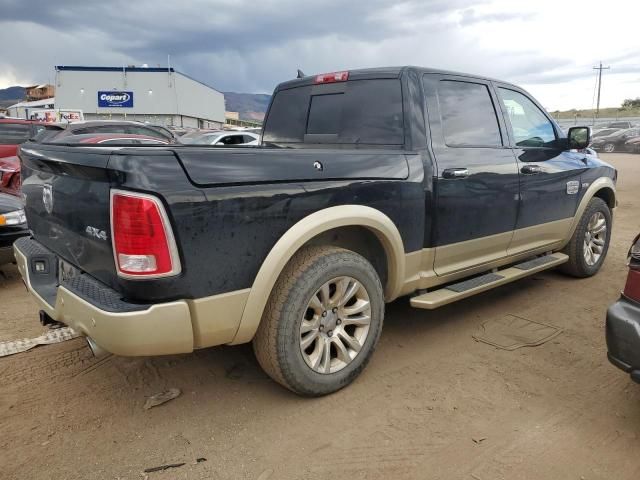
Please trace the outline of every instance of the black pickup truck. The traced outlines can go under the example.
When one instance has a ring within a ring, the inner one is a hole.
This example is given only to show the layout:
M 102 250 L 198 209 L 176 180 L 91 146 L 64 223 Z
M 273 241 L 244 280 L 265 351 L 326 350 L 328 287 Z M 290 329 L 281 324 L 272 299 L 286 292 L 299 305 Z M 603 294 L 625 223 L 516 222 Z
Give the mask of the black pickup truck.
M 252 342 L 259 363 L 274 380 L 302 395 L 324 395 L 348 385 L 364 368 L 380 336 L 386 302 L 408 294 L 413 308 L 433 309 L 558 265 L 577 278 L 592 275 L 600 269 L 608 249 L 615 198 L 616 170 L 585 151 L 591 134 L 587 127 L 572 128 L 567 136 L 528 93 L 513 85 L 481 77 L 413 67 L 345 71 L 306 77 L 282 83 L 276 88 L 265 120 L 262 145 L 253 149 L 192 146 L 96 147 L 28 142 L 21 149 L 26 216 L 33 236 L 16 241 L 15 253 L 23 278 L 40 305 L 42 321 L 61 321 L 88 336 L 94 348 L 122 355 L 176 354 L 221 344 Z

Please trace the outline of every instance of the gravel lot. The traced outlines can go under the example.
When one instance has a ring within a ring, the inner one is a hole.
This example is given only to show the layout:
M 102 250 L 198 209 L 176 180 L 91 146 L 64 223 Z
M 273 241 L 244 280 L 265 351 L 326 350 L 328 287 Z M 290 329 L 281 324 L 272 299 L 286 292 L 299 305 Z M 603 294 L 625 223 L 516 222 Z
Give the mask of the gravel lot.
M 432 312 L 411 309 L 406 298 L 389 305 L 381 342 L 367 370 L 351 387 L 323 399 L 301 399 L 278 387 L 260 371 L 249 346 L 216 348 L 179 356 L 134 359 L 111 356 L 96 362 L 81 338 L 0 359 L 0 478 L 145 479 L 144 468 L 186 462 L 182 467 L 147 474 L 149 479 L 316 479 L 333 478 L 416 479 L 640 479 L 640 387 L 607 362 L 603 329 L 606 307 L 616 299 L 626 276 L 625 256 L 632 239 L 640 230 L 640 155 L 613 154 L 604 157 L 620 170 L 619 199 L 610 251 L 602 271 L 592 279 L 575 280 L 554 272 L 546 272 Z M 509 351 L 496 349 L 471 338 L 482 322 L 512 314 L 562 327 L 563 333 L 542 346 Z M 36 305 L 28 296 L 13 265 L 0 274 L 0 341 L 37 336 L 45 330 L 38 324 Z M 182 396 L 158 408 L 143 410 L 146 397 L 172 387 L 182 388 Z

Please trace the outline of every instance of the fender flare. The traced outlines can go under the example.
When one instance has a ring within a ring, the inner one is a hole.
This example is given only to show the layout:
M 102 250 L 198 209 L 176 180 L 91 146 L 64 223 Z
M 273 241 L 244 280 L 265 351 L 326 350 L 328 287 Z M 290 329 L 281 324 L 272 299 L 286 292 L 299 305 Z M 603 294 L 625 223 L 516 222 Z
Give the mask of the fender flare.
M 358 205 L 342 205 L 324 209 L 309 215 L 295 224 L 278 240 L 263 262 L 255 278 L 248 297 L 237 332 L 231 344 L 239 344 L 251 341 L 261 320 L 263 312 L 272 290 L 282 271 L 295 253 L 307 242 L 323 232 L 340 227 L 355 226 L 364 227 L 374 233 L 384 248 L 387 258 L 388 279 L 385 288 L 385 299 L 390 302 L 399 295 L 405 275 L 404 247 L 401 236 L 397 228 L 390 218 L 380 211 L 370 207 Z
M 571 227 L 563 244 L 563 247 L 570 241 L 576 229 L 579 222 L 589 203 L 596 195 L 600 190 L 609 190 L 612 192 L 614 200 L 614 207 L 616 203 L 616 187 L 613 181 L 610 177 L 599 177 L 589 186 L 582 198 L 578 206 L 572 222 Z

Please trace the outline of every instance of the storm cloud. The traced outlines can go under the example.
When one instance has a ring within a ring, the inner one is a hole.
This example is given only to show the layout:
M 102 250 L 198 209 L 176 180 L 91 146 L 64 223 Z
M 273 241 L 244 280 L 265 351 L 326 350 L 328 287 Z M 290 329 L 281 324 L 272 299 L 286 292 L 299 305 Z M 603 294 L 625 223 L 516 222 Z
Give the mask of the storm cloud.
M 148 0 L 78 1 L 67 0 L 45 1 L 0 0 L 0 85 L 51 81 L 54 65 L 133 65 L 166 66 L 170 54 L 171 66 L 221 90 L 269 93 L 278 82 L 292 78 L 299 67 L 308 74 L 352 68 L 409 64 L 476 73 L 520 83 L 534 90 L 536 85 L 563 85 L 584 83 L 571 101 L 583 106 L 592 96 L 583 92 L 593 79 L 592 65 L 600 59 L 612 63 L 611 75 L 640 74 L 640 42 L 635 34 L 623 38 L 625 29 L 611 29 L 617 39 L 590 34 L 590 23 L 603 20 L 602 15 L 585 1 L 575 2 L 510 2 L 499 0 L 413 0 L 394 2 L 371 0 L 365 2 L 329 0 L 318 2 L 283 0 L 246 1 L 240 0 L 199 0 L 176 2 L 160 2 Z M 559 92 L 541 100 L 547 105 L 561 103 Z M 640 10 L 636 3 L 619 2 L 629 17 L 632 9 Z M 624 16 L 615 14 L 616 22 L 624 22 Z M 616 0 L 607 4 L 607 11 L 615 7 Z

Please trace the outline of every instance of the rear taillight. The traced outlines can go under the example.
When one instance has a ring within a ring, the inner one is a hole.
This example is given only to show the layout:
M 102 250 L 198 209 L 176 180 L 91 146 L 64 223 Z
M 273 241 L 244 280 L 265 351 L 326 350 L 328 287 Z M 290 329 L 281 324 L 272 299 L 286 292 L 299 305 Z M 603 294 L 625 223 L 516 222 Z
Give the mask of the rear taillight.
M 629 271 L 624 291 L 625 296 L 634 300 L 640 302 L 640 236 L 637 236 L 629 252 Z
M 321 74 L 316 76 L 314 83 L 318 84 L 341 82 L 347 81 L 349 76 L 349 71 L 342 71 L 340 72 L 336 72 Z
M 115 190 L 111 190 L 111 218 L 112 242 L 117 270 L 119 275 L 126 278 L 151 278 L 168 276 L 180 273 L 181 267 L 174 238 L 169 221 L 163 206 L 159 199 L 151 195 Z

